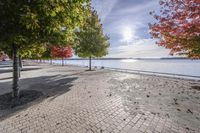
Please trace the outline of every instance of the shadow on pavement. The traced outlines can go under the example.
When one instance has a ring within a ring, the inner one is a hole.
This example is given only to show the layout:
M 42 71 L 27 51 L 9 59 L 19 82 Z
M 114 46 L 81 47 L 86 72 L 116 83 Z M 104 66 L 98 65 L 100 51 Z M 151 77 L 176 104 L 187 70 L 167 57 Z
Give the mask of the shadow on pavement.
M 22 68 L 21 71 L 28 71 L 42 69 L 40 68 Z M 13 72 L 13 71 L 12 67 L 11 69 L 7 69 L 7 70 L 4 69 L 0 70 L 0 74 L 3 73 Z
M 200 91 L 200 86 L 191 86 L 191 90 L 192 89 L 199 91 Z
M 5 78 L 0 78 L 0 80 L 6 80 L 14 78 L 12 77 L 3 77 Z
M 70 77 L 66 75 L 55 75 L 51 76 L 43 76 L 32 78 L 21 79 L 20 82 L 20 87 L 21 89 L 20 93 L 20 97 L 16 103 L 16 100 L 12 100 L 11 93 L 5 93 L 1 95 L 0 96 L 0 120 L 6 119 L 7 118 L 13 115 L 17 112 L 21 111 L 35 104 L 38 104 L 44 100 L 48 98 L 54 99 L 59 96 L 69 91 L 73 81 L 77 79 L 77 77 Z M 7 82 L 3 82 L 1 83 L 1 87 L 6 87 L 10 86 L 11 82 L 11 81 Z

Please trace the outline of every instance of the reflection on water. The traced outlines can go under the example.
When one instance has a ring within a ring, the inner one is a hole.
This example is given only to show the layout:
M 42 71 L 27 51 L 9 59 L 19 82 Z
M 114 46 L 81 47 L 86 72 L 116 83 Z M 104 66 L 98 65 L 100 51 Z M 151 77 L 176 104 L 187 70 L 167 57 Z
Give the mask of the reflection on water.
M 137 62 L 139 60 L 131 59 L 124 59 L 120 61 L 123 62 L 127 63 L 128 61 L 128 63 L 133 62 Z

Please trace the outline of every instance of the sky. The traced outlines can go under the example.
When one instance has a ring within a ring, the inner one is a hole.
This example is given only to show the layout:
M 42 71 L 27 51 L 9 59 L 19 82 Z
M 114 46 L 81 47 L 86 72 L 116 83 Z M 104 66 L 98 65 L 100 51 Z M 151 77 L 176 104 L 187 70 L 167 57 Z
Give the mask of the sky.
M 92 0 L 92 5 L 97 11 L 103 25 L 104 31 L 110 38 L 110 43 L 109 54 L 105 57 L 124 58 L 128 58 L 133 57 L 131 58 L 144 57 L 169 57 L 169 50 L 162 47 L 160 47 L 155 44 L 156 40 L 151 38 L 149 31 L 148 23 L 151 23 L 155 21 L 153 17 L 148 13 L 151 11 L 155 11 L 159 10 L 159 0 Z

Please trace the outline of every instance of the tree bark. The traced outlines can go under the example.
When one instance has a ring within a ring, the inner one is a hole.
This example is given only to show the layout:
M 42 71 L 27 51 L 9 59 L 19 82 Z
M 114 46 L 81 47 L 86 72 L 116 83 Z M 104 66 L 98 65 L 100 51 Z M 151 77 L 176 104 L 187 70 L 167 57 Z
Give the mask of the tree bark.
M 21 71 L 23 67 L 21 56 L 19 56 L 18 60 L 19 58 L 19 77 L 21 77 Z
M 64 58 L 62 56 L 62 66 L 64 66 Z
M 50 60 L 50 64 L 52 65 L 52 57 Z
M 13 90 L 12 94 L 13 98 L 18 98 L 19 96 L 19 60 L 18 57 L 19 59 L 18 54 L 18 50 L 15 44 L 13 44 Z
M 21 56 L 19 56 L 19 67 L 22 68 L 23 68 L 23 65 Z
M 89 69 L 91 72 L 91 66 L 92 68 L 91 63 L 91 55 L 89 58 Z

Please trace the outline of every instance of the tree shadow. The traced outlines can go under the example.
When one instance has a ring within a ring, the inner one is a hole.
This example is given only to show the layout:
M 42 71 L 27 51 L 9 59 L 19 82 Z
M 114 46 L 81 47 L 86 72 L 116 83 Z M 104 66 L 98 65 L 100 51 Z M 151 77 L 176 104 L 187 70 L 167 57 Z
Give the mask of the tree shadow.
M 90 69 L 92 70 L 86 69 L 88 70 L 84 70 L 87 71 L 91 72 L 92 71 L 97 71 L 94 69 Z
M 13 66 L 7 65 L 0 65 L 0 68 L 12 67 Z
M 12 98 L 12 94 L 11 92 L 3 94 L 4 95 L 0 95 L 0 110 L 4 110 L 11 109 L 15 107 L 21 106 L 31 102 L 37 99 L 43 95 L 44 94 L 40 92 L 35 90 L 22 90 L 20 93 L 20 97 L 18 99 L 14 99 Z
M 42 69 L 40 68 L 22 68 L 21 71 L 28 71 Z M 0 71 L 0 75 L 2 73 L 6 73 L 13 72 L 13 69 L 9 69 L 5 70 L 3 69 L 1 70 Z
M 72 86 L 72 82 L 78 78 L 76 77 L 70 77 L 66 75 L 54 75 L 52 76 L 44 76 L 32 78 L 21 79 L 20 82 L 20 89 L 21 89 L 19 98 L 16 103 L 16 99 L 12 99 L 11 94 L 12 93 L 5 93 L 1 95 L 0 96 L 0 120 L 6 119 L 7 118 L 22 110 L 23 110 L 35 104 L 38 104 L 49 97 L 51 101 L 53 100 L 57 97 L 61 95 L 70 91 L 70 87 Z M 0 91 L 1 87 L 7 88 L 5 89 L 11 88 L 11 81 L 7 81 L 9 82 L 1 82 Z
M 199 91 L 200 91 L 200 86 L 191 86 L 191 90 L 192 89 Z
M 3 78 L 0 78 L 0 80 L 6 80 L 14 78 L 12 77 L 7 77 Z

